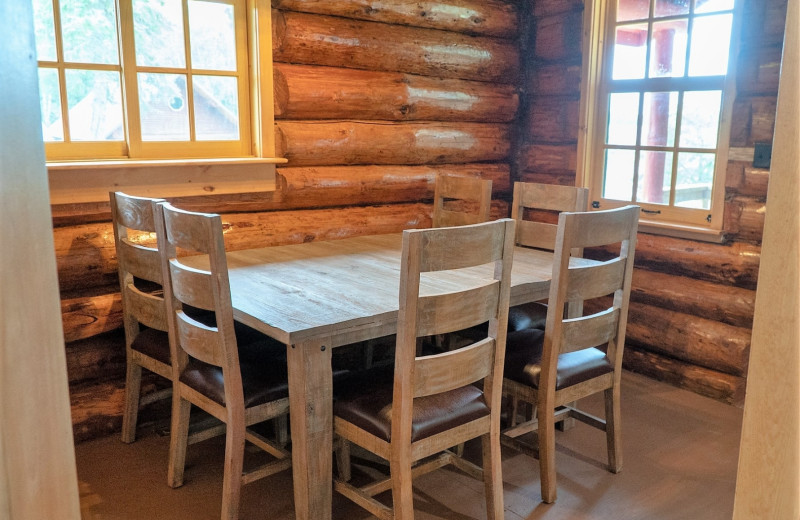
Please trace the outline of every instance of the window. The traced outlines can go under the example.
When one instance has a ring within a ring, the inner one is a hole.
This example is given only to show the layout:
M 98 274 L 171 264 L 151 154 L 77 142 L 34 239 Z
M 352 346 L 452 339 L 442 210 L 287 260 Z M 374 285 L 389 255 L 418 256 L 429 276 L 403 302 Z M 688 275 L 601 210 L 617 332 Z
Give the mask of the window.
M 644 220 L 656 223 L 719 230 L 721 226 L 729 127 L 733 93 L 729 72 L 735 0 L 608 0 L 591 21 L 604 38 L 595 38 L 587 62 L 597 70 L 585 72 L 590 81 L 593 73 L 597 87 L 593 101 L 584 101 L 596 107 L 586 120 L 590 131 L 585 144 L 591 145 L 584 168 L 594 207 L 607 208 L 634 202 L 642 206 Z
M 36 39 L 39 65 L 42 124 L 48 160 L 69 159 L 128 158 L 143 159 L 244 157 L 254 155 L 251 143 L 251 86 L 248 68 L 247 16 L 245 0 L 34 0 Z

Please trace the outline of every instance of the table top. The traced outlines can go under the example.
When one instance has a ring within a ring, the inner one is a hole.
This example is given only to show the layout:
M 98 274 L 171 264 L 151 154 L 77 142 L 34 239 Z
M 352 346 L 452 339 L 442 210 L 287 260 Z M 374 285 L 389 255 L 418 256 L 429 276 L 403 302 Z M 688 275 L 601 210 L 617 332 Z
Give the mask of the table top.
M 294 344 L 311 339 L 330 338 L 332 347 L 395 333 L 399 302 L 399 287 L 402 234 L 388 234 L 237 251 L 226 253 L 235 318 L 287 344 Z M 547 298 L 552 268 L 552 252 L 516 247 L 511 276 L 511 305 Z M 448 272 L 435 283 L 423 275 L 420 288 L 421 294 L 462 289 L 474 284 L 476 277 L 485 278 L 492 266 Z M 189 261 L 199 267 L 200 261 Z

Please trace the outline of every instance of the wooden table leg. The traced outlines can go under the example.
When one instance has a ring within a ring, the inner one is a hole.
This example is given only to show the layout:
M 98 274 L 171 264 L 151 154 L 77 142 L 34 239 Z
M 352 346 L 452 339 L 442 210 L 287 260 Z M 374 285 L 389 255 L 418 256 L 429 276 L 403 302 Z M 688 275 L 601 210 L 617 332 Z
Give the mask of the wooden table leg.
M 331 345 L 330 341 L 314 340 L 287 347 L 289 378 L 290 411 L 295 509 L 295 517 L 299 520 L 327 520 L 331 519 L 332 483 L 332 390 Z

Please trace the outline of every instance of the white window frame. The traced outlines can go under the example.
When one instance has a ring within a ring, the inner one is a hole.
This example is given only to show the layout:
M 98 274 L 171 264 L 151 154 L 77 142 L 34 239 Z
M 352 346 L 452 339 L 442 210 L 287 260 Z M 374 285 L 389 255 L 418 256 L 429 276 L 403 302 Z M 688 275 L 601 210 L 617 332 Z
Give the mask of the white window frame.
M 59 75 L 62 119 L 66 138 L 69 134 L 66 93 L 64 89 L 64 71 L 69 69 L 92 70 L 113 70 L 121 73 L 124 141 L 98 142 L 66 141 L 44 143 L 48 161 L 77 160 L 117 160 L 121 159 L 144 160 L 263 157 L 274 156 L 272 100 L 271 5 L 264 0 L 228 0 L 223 3 L 233 5 L 236 46 L 236 71 L 225 73 L 192 69 L 189 64 L 182 70 L 140 66 L 135 63 L 132 0 L 117 0 L 116 7 L 120 57 L 120 65 L 75 64 L 64 62 L 63 45 L 57 44 L 57 61 L 39 61 L 39 68 L 57 70 Z M 239 139 L 226 141 L 195 140 L 192 113 L 191 89 L 187 90 L 190 119 L 190 141 L 142 141 L 139 117 L 137 76 L 138 72 L 162 72 L 184 74 L 189 82 L 194 74 L 237 77 L 238 81 L 239 119 Z M 60 14 L 56 0 L 54 7 L 56 41 L 61 42 Z M 186 19 L 184 23 L 184 42 L 189 36 L 188 14 L 185 0 L 183 4 Z
M 578 142 L 577 185 L 588 186 L 593 207 L 604 209 L 623 206 L 632 202 L 605 199 L 601 197 L 603 180 L 605 133 L 613 48 L 617 0 L 598 0 L 586 3 L 583 30 L 583 58 L 581 104 Z M 736 0 L 733 12 L 733 22 L 729 52 L 728 71 L 722 86 L 722 102 L 710 210 L 669 207 L 663 205 L 635 202 L 643 208 L 639 229 L 649 232 L 709 241 L 723 240 L 723 228 L 725 197 L 725 181 L 730 143 L 731 120 L 736 92 L 735 70 L 740 32 L 740 18 L 741 0 Z M 631 88 L 633 92 L 678 90 L 671 86 L 677 83 L 670 77 L 648 80 L 629 80 L 630 85 L 648 85 L 639 89 Z M 703 78 L 690 78 L 690 82 L 704 87 Z
M 89 144 L 77 153 L 54 157 L 49 155 L 47 164 L 50 183 L 51 204 L 58 206 L 108 201 L 108 192 L 122 189 L 133 195 L 168 197 L 271 191 L 275 190 L 275 165 L 285 163 L 286 159 L 276 158 L 275 141 L 273 92 L 272 29 L 272 9 L 269 0 L 240 0 L 245 8 L 247 38 L 244 42 L 247 67 L 246 89 L 248 100 L 247 111 L 240 110 L 240 118 L 245 118 L 249 134 L 240 133 L 239 148 L 235 153 L 223 153 L 215 150 L 200 157 L 168 153 L 138 157 L 95 154 Z M 130 6 L 130 0 L 116 0 L 125 3 Z

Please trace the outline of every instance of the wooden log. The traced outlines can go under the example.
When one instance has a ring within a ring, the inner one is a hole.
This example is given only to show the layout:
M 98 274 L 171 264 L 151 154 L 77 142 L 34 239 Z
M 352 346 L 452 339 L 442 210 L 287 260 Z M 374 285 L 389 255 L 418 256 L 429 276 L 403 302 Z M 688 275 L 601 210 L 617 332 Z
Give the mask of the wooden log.
M 699 280 L 639 269 L 634 269 L 631 293 L 631 300 L 649 305 L 738 327 L 751 328 L 755 302 L 755 291 Z
M 432 200 L 435 181 L 438 174 L 483 178 L 492 181 L 493 198 L 507 198 L 511 191 L 509 167 L 504 164 L 471 164 L 465 165 L 421 166 L 343 166 L 280 168 L 278 172 L 279 189 L 275 192 L 284 207 L 315 207 L 407 202 Z
M 511 38 L 515 37 L 519 22 L 515 4 L 498 0 L 447 0 L 411 2 L 403 0 L 383 0 L 379 2 L 364 0 L 272 0 L 273 7 L 285 10 L 330 15 L 397 25 L 404 25 L 466 33 Z
M 475 163 L 467 164 L 408 166 L 345 166 L 282 168 L 277 170 L 275 191 L 193 197 L 167 198 L 174 205 L 182 208 L 215 213 L 255 212 L 297 209 L 318 209 L 326 207 L 371 205 L 422 201 L 432 198 L 434 178 L 440 174 L 469 176 L 492 180 L 494 198 L 507 198 L 510 192 L 510 177 L 508 164 L 492 164 Z M 84 216 L 82 205 L 61 206 L 60 226 L 92 223 L 98 215 L 106 215 L 99 221 L 104 222 L 110 221 L 110 210 L 107 203 L 99 203 L 97 212 Z
M 80 442 L 109 435 L 120 431 L 121 427 L 124 398 L 124 379 L 110 379 L 70 386 L 70 395 L 74 442 Z M 164 419 L 169 416 L 169 399 L 151 405 L 143 409 L 140 413 L 139 424 L 159 418 Z M 163 378 L 149 374 L 143 374 L 142 385 L 142 396 L 166 387 L 169 383 Z
M 734 235 L 737 240 L 749 241 L 755 243 L 760 243 L 762 236 L 764 224 L 764 219 L 766 211 L 766 204 L 763 199 L 744 196 L 735 196 L 730 200 L 726 201 L 723 228 L 728 232 Z
M 527 137 L 530 141 L 540 143 L 572 143 L 577 141 L 578 133 L 580 102 L 577 98 L 546 96 L 536 96 L 531 102 L 528 114 Z
M 768 94 L 777 95 L 780 77 L 781 58 L 782 54 L 780 46 L 760 46 L 747 49 L 740 53 L 738 61 L 736 78 L 737 82 L 737 95 L 763 95 Z
M 68 343 L 91 337 L 106 331 L 119 328 L 123 325 L 121 296 L 119 292 L 119 285 L 115 284 L 106 288 L 107 293 L 86 296 L 62 298 L 61 303 L 62 318 L 65 342 Z
M 576 169 L 577 159 L 577 144 L 556 145 L 546 144 L 528 144 L 523 146 L 520 155 L 520 168 L 527 171 L 532 171 L 544 173 L 566 173 L 571 172 L 573 176 Z
M 754 168 L 749 163 L 741 161 L 729 161 L 726 173 L 726 191 L 730 193 L 764 199 L 766 198 L 770 172 L 770 169 L 758 168 Z
M 438 30 L 389 25 L 381 23 L 357 21 L 336 17 L 273 10 L 273 61 L 362 69 L 404 72 L 442 78 L 459 78 L 516 85 L 519 71 L 519 53 L 516 43 L 489 37 L 476 37 Z
M 698 242 L 658 235 L 639 233 L 636 248 L 636 266 L 653 271 L 702 280 L 754 290 L 756 288 L 760 255 L 760 246 L 739 242 L 724 245 L 705 242 Z M 599 250 L 593 250 L 592 254 L 602 257 Z
M 715 399 L 739 406 L 743 403 L 746 379 L 744 377 L 734 376 L 688 363 L 631 346 L 627 346 L 623 355 L 623 367 L 627 369 Z
M 430 205 L 418 203 L 327 209 L 234 214 L 224 215 L 223 222 L 227 249 L 232 250 L 307 242 L 315 240 L 334 239 L 352 236 L 398 232 L 404 229 L 430 226 Z M 58 228 L 54 230 L 59 279 L 62 292 L 117 284 L 117 267 L 114 241 L 110 222 Z
M 531 94 L 537 96 L 548 95 L 557 96 L 564 95 L 579 96 L 581 85 L 581 64 L 579 56 L 566 63 L 562 62 L 556 63 L 543 64 L 539 66 L 534 66 L 534 72 L 531 79 L 530 86 L 530 90 Z
M 780 46 L 783 42 L 785 28 L 787 0 L 765 0 L 761 1 L 751 1 L 745 2 L 742 17 L 746 22 L 742 24 L 741 39 L 743 46 L 754 45 L 775 45 Z
M 552 61 L 573 58 L 581 54 L 582 38 L 582 29 L 583 15 L 581 11 L 571 11 L 565 13 L 542 17 L 536 20 L 534 55 L 537 59 Z
M 629 308 L 626 341 L 643 347 L 648 350 L 731 375 L 743 377 L 746 373 L 751 329 L 734 326 L 632 301 Z
M 523 182 L 528 182 L 546 184 L 552 184 L 566 186 L 575 186 L 576 179 L 575 172 L 551 173 L 532 172 L 524 171 L 520 174 L 518 181 Z
M 126 359 L 124 330 L 120 328 L 105 330 L 93 337 L 69 343 L 66 346 L 67 367 L 70 385 L 85 383 L 89 381 L 104 379 L 125 379 Z
M 353 119 L 403 121 L 419 120 L 442 121 L 509 122 L 515 117 L 519 101 L 514 86 L 456 79 L 442 79 L 392 72 L 383 72 L 327 67 L 282 64 L 276 62 L 274 70 L 275 114 L 278 119 Z
M 583 9 L 584 5 L 584 0 L 538 0 L 533 3 L 533 12 L 535 17 L 541 17 L 573 11 L 579 11 Z
M 732 147 L 747 147 L 752 146 L 757 142 L 772 142 L 774 130 L 777 101 L 775 96 L 755 96 L 751 97 L 739 96 L 734 103 L 731 126 L 731 138 L 730 143 Z
M 502 162 L 507 159 L 510 148 L 509 126 L 502 124 L 467 123 L 440 123 L 436 122 L 387 124 L 359 121 L 340 121 L 336 122 L 320 121 L 281 121 L 276 124 L 276 143 L 280 155 L 289 159 L 289 166 L 306 166 L 376 164 L 390 164 L 407 165 L 482 162 Z

